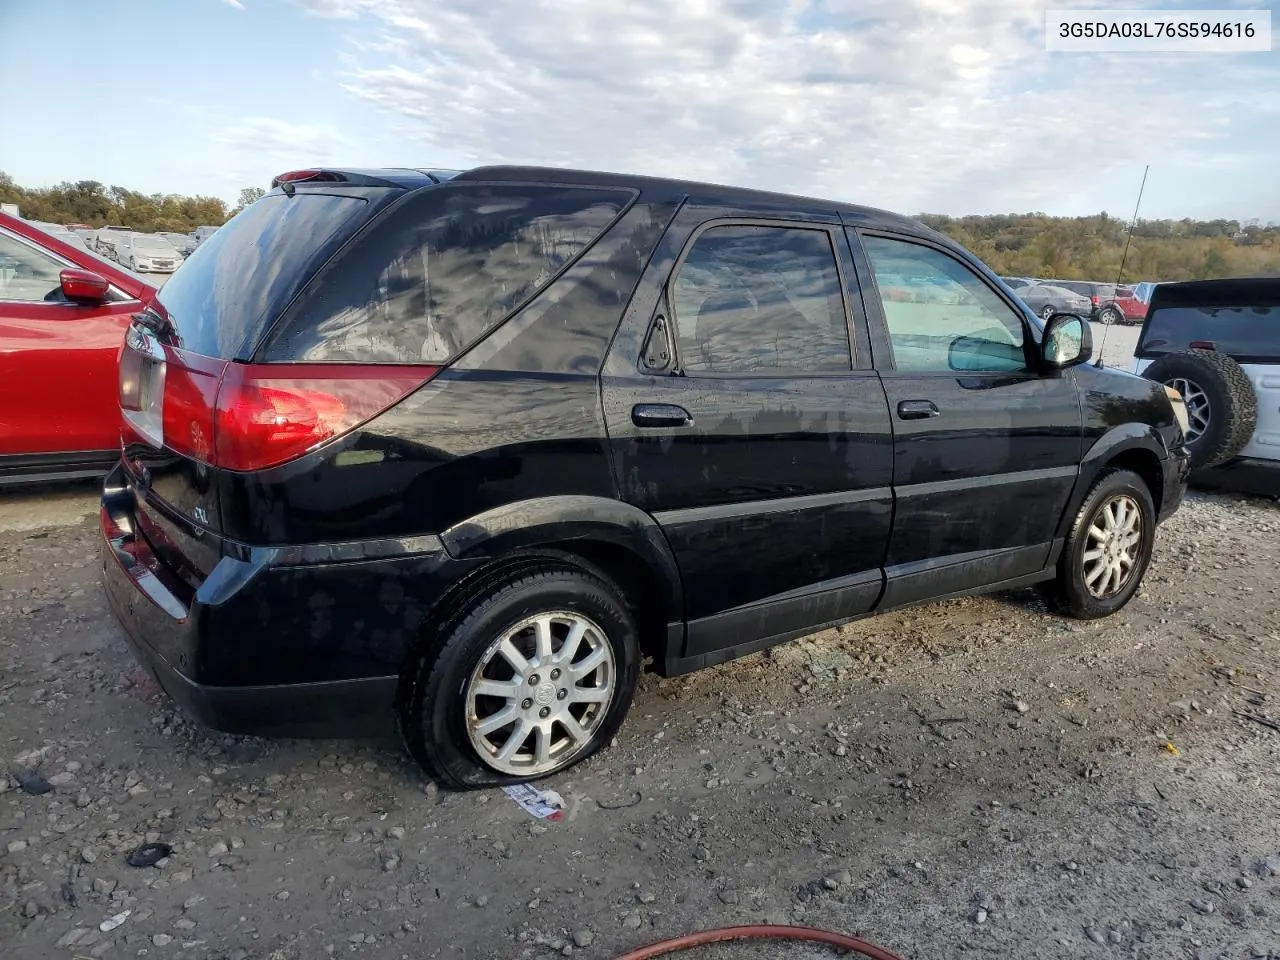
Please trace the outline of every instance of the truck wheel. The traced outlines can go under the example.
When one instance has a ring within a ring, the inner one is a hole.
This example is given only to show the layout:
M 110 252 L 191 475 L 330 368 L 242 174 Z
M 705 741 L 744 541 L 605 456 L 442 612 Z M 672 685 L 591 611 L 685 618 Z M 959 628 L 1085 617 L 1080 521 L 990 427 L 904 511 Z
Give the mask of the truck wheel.
M 1119 310 L 1113 307 L 1107 307 L 1102 310 L 1099 317 L 1100 322 L 1105 325 L 1119 324 L 1123 322 L 1123 316 Z
M 408 749 L 428 773 L 456 788 L 473 788 L 515 783 L 546 777 L 578 763 L 612 740 L 628 712 L 637 681 L 640 661 L 637 629 L 630 611 L 609 583 L 583 570 L 550 562 L 543 566 L 522 569 L 484 589 L 443 630 L 442 644 L 425 654 L 415 666 L 399 720 Z
M 1093 619 L 1113 614 L 1127 604 L 1139 587 L 1150 560 L 1156 523 L 1156 513 L 1151 493 L 1143 480 L 1132 471 L 1117 469 L 1108 472 L 1098 479 L 1080 507 L 1060 556 L 1056 578 L 1042 585 L 1042 592 L 1050 605 L 1060 612 L 1078 619 Z
M 1190 423 L 1187 435 L 1192 467 L 1199 469 L 1217 466 L 1231 459 L 1248 443 L 1257 426 L 1257 399 L 1247 375 L 1231 357 L 1210 350 L 1194 349 L 1159 357 L 1145 369 L 1144 376 L 1178 390 L 1186 403 Z

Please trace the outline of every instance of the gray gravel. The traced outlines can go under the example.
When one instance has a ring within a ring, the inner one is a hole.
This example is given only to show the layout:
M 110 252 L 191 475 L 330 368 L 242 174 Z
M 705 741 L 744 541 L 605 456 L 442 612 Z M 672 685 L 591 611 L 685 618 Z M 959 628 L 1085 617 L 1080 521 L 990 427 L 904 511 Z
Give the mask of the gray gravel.
M 25 793 L 15 776 L 0 776 L 0 955 L 22 958 L 170 957 L 251 960 L 319 958 L 609 958 L 640 944 L 710 926 L 751 922 L 814 924 L 859 935 L 910 957 L 1280 957 L 1280 732 L 1280 682 L 1280 506 L 1244 497 L 1197 495 L 1159 533 L 1156 562 L 1138 599 L 1114 619 L 1082 624 L 1048 615 L 1032 591 L 923 606 L 826 632 L 732 664 L 670 681 L 648 676 L 616 745 L 551 784 L 568 802 L 561 822 L 537 823 L 498 791 L 460 796 L 425 783 L 394 742 L 271 741 L 215 735 L 189 722 L 133 663 L 99 595 L 92 491 L 0 499 L 0 568 L 0 771 L 35 771 L 53 786 L 47 794 Z M 705 949 L 703 959 L 830 956 L 784 946 L 731 944 Z M 146 842 L 170 843 L 174 852 L 152 868 L 129 868 L 125 856 Z

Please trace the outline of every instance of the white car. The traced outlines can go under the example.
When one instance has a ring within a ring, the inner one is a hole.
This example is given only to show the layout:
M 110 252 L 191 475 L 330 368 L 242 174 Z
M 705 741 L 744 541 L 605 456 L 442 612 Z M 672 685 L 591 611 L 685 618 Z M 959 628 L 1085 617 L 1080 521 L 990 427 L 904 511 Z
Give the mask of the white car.
M 116 243 L 116 256 L 121 264 L 136 273 L 172 273 L 183 261 L 183 257 L 168 239 L 158 234 L 130 233 Z
M 1203 484 L 1280 497 L 1280 277 L 1266 277 L 1158 284 L 1155 288 L 1135 353 L 1132 371 L 1176 389 L 1183 397 L 1189 414 L 1186 434 L 1195 481 Z

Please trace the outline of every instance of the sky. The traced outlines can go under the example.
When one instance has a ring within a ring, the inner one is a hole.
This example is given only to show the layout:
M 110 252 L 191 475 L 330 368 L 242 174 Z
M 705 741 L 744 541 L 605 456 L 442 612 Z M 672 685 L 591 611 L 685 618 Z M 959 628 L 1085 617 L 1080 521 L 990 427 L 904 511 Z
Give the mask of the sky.
M 908 213 L 1131 214 L 1145 165 L 1151 165 L 1141 216 L 1280 220 L 1280 35 L 1273 52 L 1248 54 L 1046 53 L 1044 3 L 1010 0 L 0 0 L 0 168 L 26 187 L 89 179 L 147 192 L 216 195 L 233 202 L 243 186 L 266 186 L 277 172 L 318 165 L 467 167 L 490 163 L 531 163 L 683 177 L 846 200 Z M 1057 2 L 1053 8 L 1268 9 L 1280 29 L 1280 2 Z

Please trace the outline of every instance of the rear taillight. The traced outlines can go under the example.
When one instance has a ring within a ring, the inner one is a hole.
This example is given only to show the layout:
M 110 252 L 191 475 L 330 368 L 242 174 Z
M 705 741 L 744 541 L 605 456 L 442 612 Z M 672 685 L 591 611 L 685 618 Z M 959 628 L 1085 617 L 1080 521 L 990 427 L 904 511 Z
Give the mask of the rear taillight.
M 131 326 L 127 332 L 124 346 L 121 351 L 118 368 L 118 391 L 124 427 L 132 435 L 158 446 L 163 442 L 162 413 L 166 366 L 164 349 L 152 334 L 137 326 Z
M 164 445 L 185 456 L 207 463 L 214 463 L 215 407 L 222 375 L 229 365 L 226 361 L 210 358 L 170 347 L 165 349 L 167 356 L 162 417 Z
M 1100 303 L 1100 297 L 1096 295 L 1091 295 L 1090 299 L 1092 304 L 1096 305 Z
M 236 471 L 260 470 L 292 460 L 325 442 L 346 433 L 390 407 L 430 380 L 440 368 L 422 366 L 292 365 L 248 365 L 229 363 L 217 396 L 214 465 Z
M 437 374 L 439 367 L 414 365 L 242 364 L 205 357 L 160 344 L 151 334 L 132 328 L 120 357 L 120 403 L 127 430 L 146 442 L 225 470 L 254 471 L 282 464 L 352 430 L 400 401 Z

